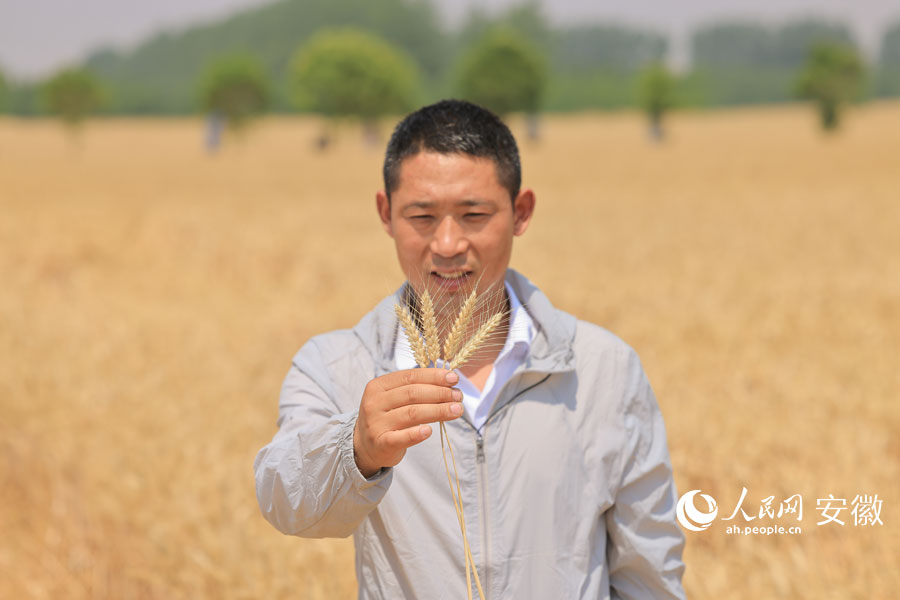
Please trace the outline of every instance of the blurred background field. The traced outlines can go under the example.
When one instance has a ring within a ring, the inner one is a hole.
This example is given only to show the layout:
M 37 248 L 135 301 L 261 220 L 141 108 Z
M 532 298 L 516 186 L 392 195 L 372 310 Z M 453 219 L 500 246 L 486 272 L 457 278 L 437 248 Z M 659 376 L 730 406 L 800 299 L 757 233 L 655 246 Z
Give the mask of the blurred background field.
M 376 220 L 373 194 L 380 184 L 381 145 L 364 146 L 355 127 L 341 130 L 327 153 L 312 150 L 321 125 L 312 117 L 266 117 L 238 144 L 227 144 L 216 157 L 204 153 L 200 119 L 106 119 L 91 123 L 74 143 L 54 121 L 0 119 L 0 499 L 0 598 L 352 598 L 356 592 L 350 541 L 285 538 L 263 521 L 256 504 L 251 465 L 256 452 L 274 434 L 278 390 L 292 355 L 310 335 L 351 325 L 402 281 L 390 241 Z M 749 513 L 767 496 L 804 495 L 802 535 L 728 537 L 720 521 L 703 533 L 687 532 L 685 585 L 692 599 L 787 598 L 894 598 L 900 585 L 900 405 L 900 255 L 897 157 L 900 153 L 900 104 L 885 101 L 857 108 L 837 138 L 818 132 L 811 109 L 795 106 L 676 113 L 664 144 L 649 143 L 638 113 L 553 115 L 543 121 L 541 141 L 526 141 L 524 119 L 510 121 L 522 144 L 525 183 L 537 191 L 538 209 L 531 230 L 517 241 L 512 264 L 533 279 L 559 307 L 611 329 L 637 349 L 655 388 L 666 422 L 678 493 L 698 488 L 718 499 L 720 517 L 729 515 L 745 486 Z M 835 526 L 816 526 L 815 500 L 831 494 L 848 502 L 857 494 L 877 494 L 884 502 L 879 527 Z

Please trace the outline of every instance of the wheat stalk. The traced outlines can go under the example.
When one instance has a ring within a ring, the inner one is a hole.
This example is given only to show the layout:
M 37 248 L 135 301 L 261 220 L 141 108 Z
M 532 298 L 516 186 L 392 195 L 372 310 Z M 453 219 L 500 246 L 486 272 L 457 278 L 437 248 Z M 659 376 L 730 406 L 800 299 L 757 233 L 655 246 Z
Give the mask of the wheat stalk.
M 461 308 L 442 346 L 439 342 L 439 334 L 433 299 L 426 288 L 416 303 L 423 332 L 419 331 L 415 321 L 406 307 L 395 305 L 395 313 L 404 329 L 418 367 L 435 366 L 443 353 L 443 364 L 450 370 L 458 368 L 471 358 L 478 349 L 484 347 L 486 342 L 502 321 L 507 311 L 503 310 L 494 313 L 479 327 L 471 338 L 464 340 L 470 323 L 474 319 L 476 306 L 482 304 L 491 309 L 500 304 L 499 299 L 486 293 L 479 297 L 476 288 L 468 297 Z M 440 422 L 440 433 L 442 456 L 449 485 L 463 540 L 467 591 L 468 600 L 472 600 L 472 579 L 473 575 L 480 600 L 484 600 L 484 594 L 468 541 L 458 473 L 454 454 L 444 422 Z M 445 444 L 453 466 L 453 478 L 450 471 Z

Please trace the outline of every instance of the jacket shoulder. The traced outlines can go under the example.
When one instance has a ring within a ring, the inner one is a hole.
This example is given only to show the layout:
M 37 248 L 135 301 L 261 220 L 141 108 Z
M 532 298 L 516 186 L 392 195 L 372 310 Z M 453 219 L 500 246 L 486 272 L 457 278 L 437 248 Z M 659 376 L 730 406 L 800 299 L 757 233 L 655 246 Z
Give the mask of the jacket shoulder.
M 338 401 L 347 396 L 355 395 L 359 379 L 366 381 L 371 378 L 374 371 L 370 354 L 365 349 L 357 336 L 349 329 L 340 329 L 316 335 L 309 339 L 295 354 L 292 361 L 292 368 L 301 372 L 311 379 L 330 397 Z
M 576 322 L 575 336 L 573 344 L 576 360 L 580 357 L 601 358 L 608 360 L 623 360 L 627 362 L 638 360 L 636 351 L 619 337 L 602 326 L 579 319 Z
M 351 329 L 338 329 L 313 336 L 296 352 L 295 359 L 303 360 L 307 359 L 318 360 L 325 364 L 329 364 L 340 360 L 343 356 L 354 353 L 361 345 L 358 338 Z
M 608 399 L 618 406 L 618 410 L 627 411 L 633 409 L 632 404 L 648 380 L 641 359 L 632 347 L 616 335 L 604 328 L 592 323 L 579 320 L 577 324 L 573 350 L 576 368 L 579 378 L 592 387 L 602 393 L 609 394 Z

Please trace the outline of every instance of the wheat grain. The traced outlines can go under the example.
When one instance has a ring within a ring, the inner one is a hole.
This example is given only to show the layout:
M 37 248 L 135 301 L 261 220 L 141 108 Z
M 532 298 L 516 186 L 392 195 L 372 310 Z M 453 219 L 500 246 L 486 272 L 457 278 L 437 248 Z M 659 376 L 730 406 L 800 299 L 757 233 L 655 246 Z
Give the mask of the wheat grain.
M 433 302 L 427 288 L 421 296 L 421 304 L 422 320 L 427 356 L 427 360 L 431 363 L 436 365 L 437 361 L 440 357 L 440 346 L 438 336 L 438 330 Z
M 476 303 L 477 293 L 474 289 L 463 305 L 451 328 L 445 340 L 443 348 L 443 355 L 445 359 L 455 355 L 462 342 L 465 332 L 473 313 Z
M 500 323 L 505 313 L 496 313 L 487 320 L 478 330 L 475 334 L 459 351 L 449 363 L 449 369 L 456 369 L 467 361 L 470 357 L 484 342 L 493 332 Z
M 427 367 L 428 363 L 426 348 L 413 319 L 406 309 L 397 304 L 394 308 L 399 321 L 404 329 L 413 352 L 416 363 L 421 367 Z

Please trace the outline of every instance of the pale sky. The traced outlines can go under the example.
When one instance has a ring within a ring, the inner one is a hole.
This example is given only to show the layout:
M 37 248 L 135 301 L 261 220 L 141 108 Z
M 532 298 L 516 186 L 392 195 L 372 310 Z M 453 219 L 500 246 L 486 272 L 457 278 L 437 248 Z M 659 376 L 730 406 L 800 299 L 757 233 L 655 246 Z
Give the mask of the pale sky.
M 75 62 L 97 47 L 109 45 L 129 47 L 162 29 L 183 28 L 195 23 L 219 19 L 238 8 L 263 4 L 270 0 L 45 0 L 0 0 L 0 68 L 9 76 L 21 78 L 41 77 L 65 64 Z M 613 2 L 596 0 L 541 0 L 545 11 L 554 22 L 606 21 L 647 26 L 669 35 L 672 42 L 676 63 L 684 63 L 688 36 L 695 26 L 724 18 L 752 18 L 773 24 L 794 17 L 812 16 L 840 18 L 849 24 L 870 55 L 876 51 L 882 32 L 890 24 L 900 19 L 900 0 L 679 0 L 634 0 Z M 480 5 L 492 11 L 515 4 L 516 0 L 436 0 L 449 22 L 457 22 L 468 6 Z

